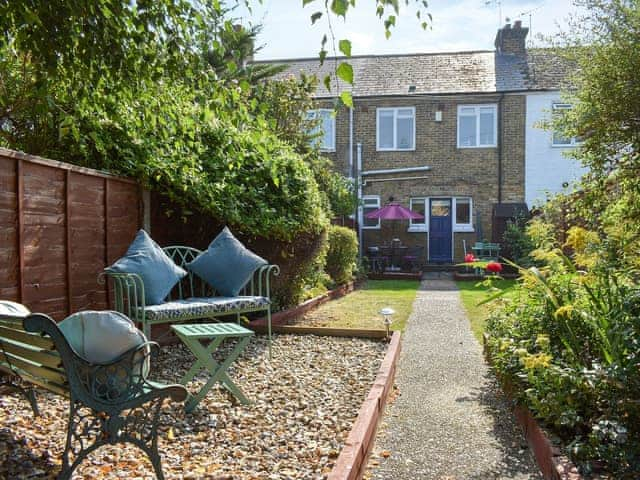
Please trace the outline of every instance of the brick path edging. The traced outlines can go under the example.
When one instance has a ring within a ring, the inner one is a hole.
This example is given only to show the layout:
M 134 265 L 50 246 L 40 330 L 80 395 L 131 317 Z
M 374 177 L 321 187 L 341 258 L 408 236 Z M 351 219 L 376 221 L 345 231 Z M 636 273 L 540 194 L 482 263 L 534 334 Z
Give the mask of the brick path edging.
M 388 349 L 373 385 L 361 407 L 356 420 L 334 467 L 326 480 L 360 480 L 367 466 L 367 461 L 375 440 L 377 426 L 383 414 L 388 396 L 393 386 L 398 360 L 401 348 L 401 333 L 396 331 L 392 336 Z
M 331 300 L 339 298 L 355 290 L 355 282 L 349 282 L 314 298 L 308 300 L 294 307 L 278 312 L 272 314 L 272 325 L 284 325 L 293 319 L 301 316 Z M 267 321 L 266 317 L 262 317 L 250 322 L 250 325 L 267 325 Z
M 552 444 L 545 432 L 540 426 L 527 407 L 520 405 L 516 405 L 513 410 L 514 416 L 521 427 L 528 444 L 534 454 L 538 466 L 543 476 L 547 480 L 582 480 L 583 478 L 578 472 L 577 467 Z M 488 343 L 488 336 L 485 332 L 483 338 L 485 357 L 488 363 L 492 365 L 492 355 Z M 504 379 L 498 377 L 502 385 L 503 391 L 508 398 L 512 399 L 511 388 L 506 383 Z

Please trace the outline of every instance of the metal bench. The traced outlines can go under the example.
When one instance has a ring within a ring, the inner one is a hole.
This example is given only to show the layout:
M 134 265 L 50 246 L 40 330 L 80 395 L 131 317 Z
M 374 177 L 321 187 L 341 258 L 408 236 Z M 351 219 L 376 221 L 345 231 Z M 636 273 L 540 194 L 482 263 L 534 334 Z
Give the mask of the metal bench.
M 0 385 L 23 394 L 30 402 L 35 416 L 40 416 L 32 384 L 70 398 L 70 411 L 65 449 L 62 458 L 62 469 L 58 479 L 70 479 L 75 468 L 92 452 L 103 445 L 133 443 L 149 456 L 158 480 L 164 478 L 158 451 L 157 430 L 162 402 L 168 398 L 180 402 L 186 399 L 188 391 L 181 385 L 166 385 L 146 380 L 141 374 L 143 364 L 157 344 L 148 342 L 122 355 L 114 361 L 103 364 L 92 364 L 80 358 L 70 346 L 54 321 L 44 314 L 32 314 L 25 317 L 0 316 L 0 371 L 5 374 Z
M 189 320 L 202 319 L 211 319 L 222 316 L 235 315 L 239 323 L 241 314 L 263 311 L 267 313 L 269 354 L 271 357 L 271 309 L 270 286 L 271 276 L 277 276 L 280 272 L 278 265 L 265 265 L 257 269 L 250 280 L 243 288 L 238 297 L 228 297 L 218 296 L 213 288 L 197 276 L 184 267 L 203 252 L 195 248 L 180 246 L 170 246 L 162 249 L 178 265 L 187 271 L 187 275 L 176 285 L 163 304 L 149 306 L 145 305 L 144 285 L 140 275 L 129 273 L 115 273 L 106 268 L 99 278 L 106 276 L 112 279 L 115 293 L 115 310 L 119 311 L 141 325 L 146 337 L 151 339 L 151 326 L 155 324 L 170 323 L 181 323 Z

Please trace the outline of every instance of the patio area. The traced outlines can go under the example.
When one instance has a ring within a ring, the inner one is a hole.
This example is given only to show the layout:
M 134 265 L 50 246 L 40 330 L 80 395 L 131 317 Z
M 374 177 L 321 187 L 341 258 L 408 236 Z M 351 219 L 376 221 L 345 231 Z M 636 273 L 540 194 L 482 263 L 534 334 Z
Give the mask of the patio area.
M 163 407 L 159 449 L 163 459 L 165 478 L 268 479 L 275 478 L 324 479 L 333 466 L 379 368 L 387 344 L 379 341 L 347 338 L 279 335 L 274 337 L 272 361 L 268 360 L 266 336 L 256 336 L 229 370 L 229 374 L 252 402 L 247 407 L 234 401 L 222 387 L 216 385 L 191 414 L 186 414 L 182 404 L 166 402 Z M 42 417 L 34 418 L 28 403 L 19 395 L 0 396 L 0 478 L 55 478 L 59 470 L 60 458 L 64 445 L 69 404 L 67 399 L 39 390 L 38 395 Z M 75 472 L 75 478 L 155 478 L 150 463 L 136 448 L 104 447 L 92 454 Z M 193 362 L 192 354 L 181 343 L 163 347 L 159 358 L 152 363 L 151 377 L 166 382 L 177 382 Z M 207 376 L 201 373 L 186 387 L 193 392 L 206 380 Z M 220 349 L 218 361 L 228 353 L 228 347 Z

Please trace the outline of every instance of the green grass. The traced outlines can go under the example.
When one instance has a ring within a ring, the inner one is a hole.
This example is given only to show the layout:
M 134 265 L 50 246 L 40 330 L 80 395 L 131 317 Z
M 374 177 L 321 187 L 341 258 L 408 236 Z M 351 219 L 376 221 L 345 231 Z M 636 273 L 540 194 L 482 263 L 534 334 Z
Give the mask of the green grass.
M 297 324 L 338 328 L 384 329 L 384 325 L 379 311 L 385 307 L 391 307 L 396 311 L 392 318 L 391 330 L 404 331 L 419 285 L 419 281 L 401 280 L 368 280 L 364 287 L 353 292 L 339 299 L 328 302 L 306 316 Z
M 478 341 L 482 343 L 482 335 L 484 331 L 486 319 L 491 308 L 491 302 L 481 305 L 477 305 L 495 292 L 490 292 L 487 286 L 481 285 L 473 281 L 458 281 L 456 284 L 460 291 L 461 298 L 471 325 L 472 330 Z M 515 284 L 515 280 L 497 280 L 492 283 L 496 288 L 503 289 L 507 288 Z M 507 298 L 510 293 L 504 294 Z

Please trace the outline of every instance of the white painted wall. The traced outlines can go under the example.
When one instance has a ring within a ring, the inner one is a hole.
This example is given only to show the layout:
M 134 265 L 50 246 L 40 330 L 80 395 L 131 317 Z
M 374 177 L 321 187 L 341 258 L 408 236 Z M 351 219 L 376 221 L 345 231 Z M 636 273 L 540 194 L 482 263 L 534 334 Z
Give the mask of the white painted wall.
M 570 184 L 581 177 L 585 170 L 579 163 L 565 155 L 572 150 L 572 147 L 552 147 L 552 132 L 534 126 L 540 122 L 550 118 L 552 103 L 561 101 L 560 92 L 538 92 L 526 94 L 526 132 L 525 155 L 525 201 L 530 208 L 545 201 L 548 192 L 557 193 L 564 190 L 562 183 L 566 182 Z

